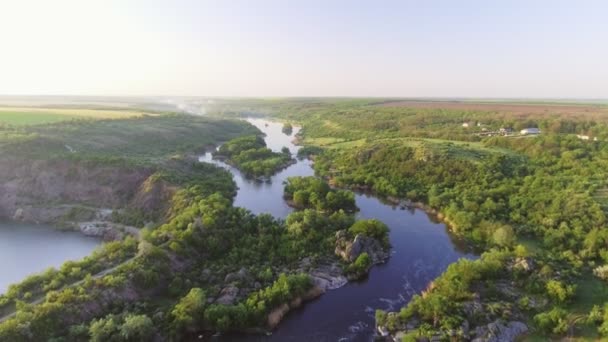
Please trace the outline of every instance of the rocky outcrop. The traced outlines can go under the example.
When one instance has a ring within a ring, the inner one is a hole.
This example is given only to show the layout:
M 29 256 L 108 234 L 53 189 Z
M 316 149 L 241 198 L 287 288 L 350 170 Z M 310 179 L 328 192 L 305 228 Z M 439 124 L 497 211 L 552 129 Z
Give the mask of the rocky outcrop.
M 36 160 L 12 158 L 0 163 L 0 217 L 13 218 L 19 209 L 23 209 L 23 215 L 17 215 L 20 220 L 39 219 L 44 219 L 45 215 L 35 213 L 34 209 L 42 203 L 85 203 L 100 207 L 117 207 L 124 206 L 136 193 L 139 186 L 152 174 L 153 169 L 125 167 L 117 165 L 103 165 L 72 160 Z M 47 216 L 53 220 L 54 216 L 51 211 Z
M 518 270 L 527 273 L 531 272 L 536 269 L 536 265 L 535 260 L 529 257 L 518 257 L 507 267 L 511 270 Z
M 315 286 L 322 290 L 324 292 L 328 290 L 336 289 L 345 285 L 348 281 L 346 277 L 344 276 L 342 268 L 336 263 L 332 263 L 330 264 L 320 265 L 310 272 L 309 274 L 313 280 Z
M 121 240 L 125 235 L 131 235 L 137 237 L 139 236 L 139 230 L 134 227 L 126 226 L 106 221 L 91 221 L 87 222 L 81 222 L 76 224 L 80 232 L 87 236 L 100 237 L 107 241 Z
M 54 223 L 67 221 L 80 222 L 95 220 L 109 221 L 109 217 L 98 217 L 104 210 L 108 216 L 112 213 L 111 209 L 100 208 L 130 208 L 147 213 L 154 213 L 161 217 L 167 212 L 172 197 L 176 191 L 176 187 L 155 176 L 153 168 L 86 162 L 74 160 L 37 160 L 12 158 L 0 164 L 0 218 L 5 218 L 37 223 Z
M 18 221 L 23 220 L 24 216 L 24 212 L 22 208 L 18 208 L 15 212 L 12 219 Z
M 520 335 L 525 334 L 528 330 L 527 324 L 517 321 L 505 322 L 501 320 L 497 320 L 487 325 L 478 327 L 471 333 L 475 336 L 472 341 L 477 342 L 508 342 L 515 341 Z
M 252 278 L 246 268 L 242 268 L 237 272 L 235 272 L 227 274 L 224 280 L 225 283 L 233 283 L 237 282 L 246 283 L 250 283 Z
M 221 290 L 218 300 L 217 298 L 215 302 L 215 303 L 220 304 L 226 305 L 230 305 L 234 304 L 239 293 L 239 289 L 237 287 L 233 286 L 229 286 Z
M 350 263 L 356 260 L 359 255 L 366 252 L 369 256 L 373 264 L 383 263 L 389 256 L 389 254 L 378 240 L 359 234 L 358 233 L 351 242 L 346 231 L 343 230 L 336 233 L 336 243 L 335 254 L 342 258 L 345 261 Z

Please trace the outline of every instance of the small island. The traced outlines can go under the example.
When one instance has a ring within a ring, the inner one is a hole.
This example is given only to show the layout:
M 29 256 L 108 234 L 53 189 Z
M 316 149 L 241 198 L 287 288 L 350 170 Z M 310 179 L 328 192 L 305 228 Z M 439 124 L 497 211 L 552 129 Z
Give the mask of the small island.
M 263 137 L 255 135 L 237 138 L 229 141 L 222 145 L 212 156 L 216 159 L 221 159 L 227 163 L 239 169 L 249 177 L 256 178 L 268 178 L 280 170 L 296 162 L 292 157 L 288 149 L 283 149 L 280 153 L 274 152 L 267 147 Z
M 311 208 L 321 211 L 330 212 L 334 212 L 340 210 L 347 212 L 354 212 L 358 210 L 355 201 L 354 193 L 350 191 L 331 189 L 329 185 L 324 181 L 318 178 L 312 177 L 290 177 L 287 181 L 284 190 L 284 197 L 288 204 L 293 207 L 298 209 Z
M 293 126 L 289 123 L 285 123 L 282 128 L 282 132 L 287 135 L 292 135 L 293 131 Z

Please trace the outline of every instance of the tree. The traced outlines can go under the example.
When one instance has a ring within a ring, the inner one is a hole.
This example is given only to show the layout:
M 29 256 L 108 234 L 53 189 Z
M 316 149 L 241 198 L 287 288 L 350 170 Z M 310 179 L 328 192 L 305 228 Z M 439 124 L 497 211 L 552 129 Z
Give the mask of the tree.
M 347 271 L 347 272 L 356 276 L 357 277 L 364 276 L 367 271 L 371 265 L 371 261 L 369 256 L 366 252 L 360 254 L 354 262 L 348 266 Z
M 503 225 L 494 232 L 492 236 L 494 243 L 498 245 L 503 247 L 510 246 L 514 243 L 515 239 L 515 235 L 512 227 L 508 225 Z
M 389 229 L 385 224 L 378 220 L 374 219 L 370 219 L 366 220 L 360 220 L 356 222 L 349 228 L 349 232 L 353 235 L 357 235 L 359 234 L 363 235 L 377 239 L 383 243 L 383 244 L 388 245 L 388 233 Z
M 575 292 L 576 286 L 574 285 L 565 285 L 561 282 L 557 280 L 552 280 L 547 281 L 546 288 L 548 295 L 556 300 L 561 303 L 565 302 L 573 296 Z
M 565 310 L 558 308 L 553 308 L 552 310 L 538 314 L 534 316 L 534 320 L 540 329 L 547 333 L 561 334 L 567 331 L 568 326 L 567 321 L 567 313 Z
M 155 331 L 154 325 L 152 321 L 148 316 L 144 315 L 139 315 L 131 314 L 126 316 L 122 325 L 120 329 L 120 334 L 125 341 L 149 341 L 152 337 Z
M 204 291 L 200 288 L 192 288 L 186 296 L 182 297 L 174 307 L 170 314 L 173 316 L 173 325 L 175 330 L 179 331 L 194 325 L 202 319 L 206 302 L 206 296 Z
M 285 123 L 282 128 L 282 132 L 287 135 L 291 135 L 293 132 L 293 126 L 289 123 Z
M 116 317 L 113 315 L 109 315 L 104 318 L 99 319 L 92 322 L 89 328 L 89 332 L 92 342 L 102 342 L 116 340 L 119 327 L 116 321 Z
M 306 191 L 302 190 L 297 190 L 293 195 L 293 200 L 294 204 L 300 207 L 304 207 L 308 205 L 309 195 L 310 194 Z

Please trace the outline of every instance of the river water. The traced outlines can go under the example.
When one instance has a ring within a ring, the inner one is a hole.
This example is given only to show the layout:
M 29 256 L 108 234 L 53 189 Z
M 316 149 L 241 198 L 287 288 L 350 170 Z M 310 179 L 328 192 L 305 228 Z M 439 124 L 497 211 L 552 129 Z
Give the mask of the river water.
M 99 239 L 88 237 L 79 232 L 63 232 L 49 226 L 10 222 L 0 222 L 0 293 L 4 293 L 10 284 L 17 283 L 32 274 L 41 272 L 50 267 L 60 267 L 65 261 L 81 259 L 88 255 L 101 243 Z
M 404 210 L 386 203 L 371 195 L 356 194 L 356 203 L 360 210 L 357 214 L 357 218 L 373 218 L 381 220 L 390 227 L 391 258 L 384 264 L 373 267 L 366 279 L 356 282 L 351 282 L 338 289 L 329 291 L 319 298 L 288 314 L 271 336 L 247 336 L 238 340 L 267 341 L 373 341 L 375 309 L 380 309 L 396 311 L 410 300 L 413 295 L 420 292 L 452 263 L 461 258 L 476 258 L 474 254 L 467 252 L 460 241 L 451 236 L 443 223 L 439 223 L 420 209 Z M 213 163 L 229 170 L 239 188 L 234 205 L 250 209 L 254 214 L 269 213 L 278 218 L 285 218 L 293 209 L 286 205 L 283 199 L 283 182 L 290 176 L 310 176 L 314 174 L 310 160 L 302 160 L 278 173 L 267 182 L 246 179 L 237 169 L 218 161 L 213 160 L 210 152 L 200 157 L 200 161 Z M 282 124 L 261 119 L 247 119 L 266 134 L 265 141 L 269 148 L 278 152 L 286 145 L 294 155 L 300 148 L 291 142 L 300 129 L 295 127 L 291 136 L 282 133 Z

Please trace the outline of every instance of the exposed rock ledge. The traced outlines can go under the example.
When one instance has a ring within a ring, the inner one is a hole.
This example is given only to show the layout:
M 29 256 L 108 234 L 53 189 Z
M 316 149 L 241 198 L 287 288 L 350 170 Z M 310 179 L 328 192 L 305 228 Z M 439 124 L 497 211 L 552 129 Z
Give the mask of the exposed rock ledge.
M 388 251 L 384 248 L 380 242 L 376 239 L 359 234 L 351 241 L 349 240 L 347 232 L 343 230 L 336 232 L 336 243 L 335 254 L 341 257 L 345 261 L 350 263 L 355 261 L 360 254 L 365 253 L 369 255 L 372 265 L 382 263 L 389 257 Z
M 506 321 L 499 319 L 486 325 L 479 326 L 469 331 L 469 322 L 465 319 L 460 330 L 464 334 L 463 339 L 474 342 L 512 342 L 517 341 L 519 337 L 528 332 L 528 328 L 526 324 L 518 321 Z M 417 320 L 413 320 L 400 330 L 391 334 L 384 326 L 377 326 L 378 340 L 391 341 L 401 341 L 404 335 L 418 328 L 420 322 Z M 431 342 L 443 340 L 441 335 L 436 335 L 429 339 Z M 450 331 L 449 335 L 453 335 L 454 331 Z
M 508 342 L 515 341 L 520 335 L 524 334 L 528 331 L 528 327 L 524 323 L 517 321 L 503 322 L 505 321 L 497 320 L 487 325 L 478 327 L 473 332 L 476 337 L 471 341 L 476 342 Z
M 131 235 L 137 237 L 139 236 L 139 230 L 134 227 L 117 224 L 107 221 L 91 221 L 87 222 L 80 222 L 76 224 L 78 230 L 87 236 L 101 237 L 106 241 L 120 240 L 126 235 Z
M 324 292 L 342 287 L 348 282 L 347 278 L 344 276 L 342 268 L 338 264 L 334 264 L 324 265 L 318 267 L 312 271 L 310 273 L 315 285 L 319 288 Z

